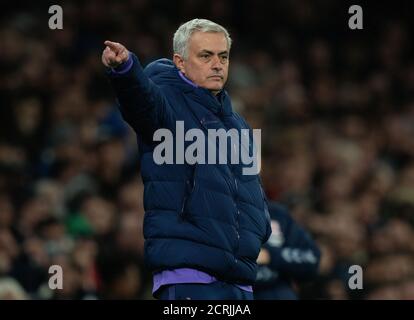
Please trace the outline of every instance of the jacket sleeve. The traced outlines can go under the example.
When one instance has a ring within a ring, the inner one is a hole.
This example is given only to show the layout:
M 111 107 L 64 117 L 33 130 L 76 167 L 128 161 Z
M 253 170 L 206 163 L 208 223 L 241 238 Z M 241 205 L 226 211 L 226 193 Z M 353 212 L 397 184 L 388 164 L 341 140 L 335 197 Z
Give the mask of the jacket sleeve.
M 320 259 L 320 250 L 308 232 L 307 232 L 290 217 L 291 216 L 287 214 L 285 223 L 281 230 L 284 238 L 284 242 L 281 246 L 280 243 L 274 242 L 270 239 L 263 247 L 269 251 L 270 259 L 269 268 L 288 278 L 295 280 L 307 280 L 312 278 L 317 275 Z
M 108 70 L 107 74 L 114 89 L 116 96 L 118 106 L 124 120 L 134 129 L 136 133 L 142 135 L 145 140 L 152 140 L 153 133 L 160 128 L 169 128 L 173 122 L 173 113 L 169 105 L 161 88 L 156 85 L 153 81 L 146 76 L 140 63 L 136 55 L 130 52 L 132 60 L 132 66 L 127 72 L 117 73 L 112 70 Z

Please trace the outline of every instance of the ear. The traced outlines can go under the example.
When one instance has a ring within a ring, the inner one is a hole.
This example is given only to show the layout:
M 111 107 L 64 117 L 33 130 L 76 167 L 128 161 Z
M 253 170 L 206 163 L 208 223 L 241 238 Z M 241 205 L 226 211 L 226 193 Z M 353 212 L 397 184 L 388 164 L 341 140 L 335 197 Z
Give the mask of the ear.
M 176 66 L 181 72 L 185 74 L 185 71 L 184 60 L 181 55 L 177 54 L 174 54 L 173 57 L 173 61 Z

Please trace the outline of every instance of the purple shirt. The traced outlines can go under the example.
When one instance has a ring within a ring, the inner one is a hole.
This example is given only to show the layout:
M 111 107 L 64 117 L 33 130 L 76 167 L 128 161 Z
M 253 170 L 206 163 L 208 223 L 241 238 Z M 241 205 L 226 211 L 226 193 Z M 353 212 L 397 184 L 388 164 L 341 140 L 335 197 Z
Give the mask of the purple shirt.
M 210 275 L 206 273 L 195 269 L 187 268 L 180 268 L 173 270 L 167 270 L 154 274 L 153 281 L 153 294 L 163 285 L 177 284 L 190 283 L 196 283 L 207 284 L 212 283 L 218 281 L 215 277 Z M 253 292 L 252 286 L 246 285 L 235 285 L 244 291 Z

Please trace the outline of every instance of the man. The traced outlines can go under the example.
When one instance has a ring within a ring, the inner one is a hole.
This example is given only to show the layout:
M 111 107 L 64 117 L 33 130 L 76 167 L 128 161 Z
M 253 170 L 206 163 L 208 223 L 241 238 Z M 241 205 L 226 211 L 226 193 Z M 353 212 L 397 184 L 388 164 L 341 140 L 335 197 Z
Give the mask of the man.
M 271 218 L 272 234 L 266 244 L 262 248 L 258 260 L 259 267 L 257 276 L 257 280 L 254 287 L 254 297 L 258 300 L 296 300 L 298 297 L 293 287 L 296 282 L 307 281 L 317 277 L 321 253 L 317 245 L 306 231 L 294 221 L 285 207 L 277 203 L 269 203 L 269 210 Z
M 257 268 L 256 261 L 261 245 L 266 242 L 271 233 L 269 216 L 264 193 L 257 175 L 243 175 L 243 165 L 231 162 L 215 164 L 205 161 L 190 163 L 184 160 L 160 164 L 154 155 L 158 144 L 155 138 L 159 129 L 168 129 L 178 137 L 177 123 L 182 121 L 186 132 L 197 129 L 206 136 L 209 130 L 241 130 L 249 128 L 244 119 L 233 111 L 229 95 L 223 88 L 227 80 L 231 40 L 226 29 L 210 20 L 194 19 L 180 26 L 173 38 L 173 60 L 163 59 L 152 62 L 143 70 L 137 57 L 121 44 L 109 41 L 105 42 L 106 47 L 102 55 L 102 63 L 109 68 L 108 75 L 116 93 L 123 118 L 136 130 L 140 153 L 141 173 L 145 187 L 144 196 L 145 217 L 144 221 L 145 259 L 154 275 L 153 295 L 160 299 L 253 299 L 252 286 L 255 280 Z M 172 147 L 178 153 L 179 144 L 189 145 L 189 141 L 177 141 Z M 222 151 L 213 143 L 217 155 Z M 232 151 L 230 147 L 226 152 L 228 159 Z M 242 145 L 233 145 L 235 149 L 243 149 Z M 254 143 L 249 141 L 249 150 Z M 203 151 L 198 156 L 207 156 Z M 163 143 L 176 141 L 172 139 Z

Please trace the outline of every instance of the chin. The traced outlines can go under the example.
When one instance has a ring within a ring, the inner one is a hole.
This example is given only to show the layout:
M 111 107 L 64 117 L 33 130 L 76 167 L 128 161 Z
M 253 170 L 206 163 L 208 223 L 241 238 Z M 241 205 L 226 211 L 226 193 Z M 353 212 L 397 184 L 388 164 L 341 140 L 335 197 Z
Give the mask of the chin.
M 217 85 L 213 85 L 207 86 L 208 91 L 209 90 L 216 91 L 218 91 L 222 90 L 224 86 L 221 84 L 215 84 Z

